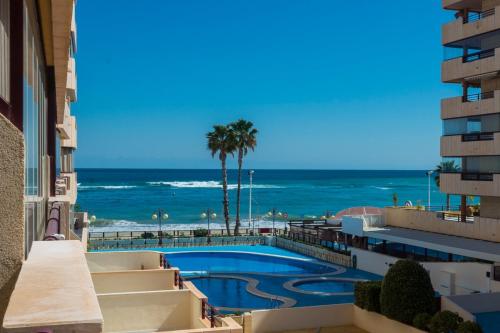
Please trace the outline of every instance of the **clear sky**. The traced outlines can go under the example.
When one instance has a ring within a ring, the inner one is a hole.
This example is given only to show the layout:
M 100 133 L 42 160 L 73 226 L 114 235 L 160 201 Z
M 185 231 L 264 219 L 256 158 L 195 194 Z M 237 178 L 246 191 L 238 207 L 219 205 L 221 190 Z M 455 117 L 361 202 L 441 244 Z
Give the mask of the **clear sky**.
M 439 163 L 439 138 L 441 130 L 439 108 L 440 98 L 459 94 L 459 88 L 440 83 L 440 63 L 443 57 L 440 27 L 453 16 L 443 11 L 436 0 L 405 1 L 385 0 L 361 0 L 353 7 L 351 1 L 329 0 L 154 0 L 133 1 L 115 0 L 86 0 L 77 2 L 78 49 L 77 60 L 78 100 L 73 109 L 78 119 L 78 148 L 76 156 L 78 167 L 219 168 L 219 162 L 212 159 L 206 148 L 205 134 L 213 124 L 223 124 L 242 118 L 253 121 L 260 132 L 257 150 L 246 159 L 246 166 L 253 168 L 366 169 L 425 169 Z

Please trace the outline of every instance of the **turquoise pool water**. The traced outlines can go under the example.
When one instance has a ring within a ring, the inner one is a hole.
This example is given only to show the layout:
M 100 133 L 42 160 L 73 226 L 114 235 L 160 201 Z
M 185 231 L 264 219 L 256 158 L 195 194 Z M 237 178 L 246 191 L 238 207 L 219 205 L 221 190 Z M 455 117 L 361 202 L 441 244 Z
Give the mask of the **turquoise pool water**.
M 477 323 L 482 327 L 483 333 L 496 333 L 500 332 L 500 312 L 487 312 L 483 313 L 480 313 L 474 314 L 476 318 Z
M 317 281 L 315 282 L 308 282 L 296 284 L 295 287 L 302 290 L 314 292 L 322 292 L 327 291 L 331 293 L 350 292 L 354 292 L 354 283 L 345 281 Z
M 214 306 L 229 308 L 247 308 L 250 304 L 252 308 L 266 308 L 273 307 L 277 303 L 269 299 L 253 295 L 247 292 L 246 288 L 247 282 L 242 280 L 234 279 L 204 278 L 197 279 L 193 279 L 192 281 L 198 289 L 204 291 L 209 298 L 210 303 L 216 305 Z M 227 294 L 230 289 L 231 295 Z
M 150 249 L 166 253 L 168 261 L 174 266 L 179 267 L 184 278 L 189 279 L 209 298 L 209 303 L 220 308 L 232 308 L 230 312 L 236 309 L 258 309 L 275 308 L 284 305 L 276 297 L 284 297 L 294 301 L 293 306 L 305 306 L 353 302 L 353 283 L 341 281 L 308 281 L 301 284 L 300 279 L 306 279 L 328 277 L 368 280 L 380 280 L 381 276 L 358 270 L 330 264 L 290 251 L 270 246 L 236 246 Z M 296 287 L 305 291 L 331 293 L 345 293 L 341 295 L 325 295 L 309 293 L 301 293 L 285 288 L 284 284 L 291 280 L 298 281 Z M 247 281 L 236 278 L 257 280 L 257 285 L 252 288 Z M 259 292 L 272 296 L 264 297 L 255 294 L 255 288 Z
M 171 253 L 167 255 L 169 262 L 174 266 L 180 267 L 185 274 L 228 273 L 242 273 L 284 275 L 305 275 L 333 273 L 339 271 L 336 267 L 324 264 L 310 259 L 293 257 L 289 256 L 287 257 L 275 255 L 269 255 L 261 253 L 241 252 L 207 252 L 191 251 L 193 252 L 175 253 Z

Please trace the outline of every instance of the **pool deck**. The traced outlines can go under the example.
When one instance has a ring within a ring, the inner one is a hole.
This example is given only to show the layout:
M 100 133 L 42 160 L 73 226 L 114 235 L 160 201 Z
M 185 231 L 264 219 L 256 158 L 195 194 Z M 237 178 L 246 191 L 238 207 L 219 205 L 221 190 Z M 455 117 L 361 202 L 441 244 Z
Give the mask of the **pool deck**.
M 280 248 L 272 246 L 264 245 L 244 245 L 240 246 L 209 246 L 174 248 L 155 248 L 149 249 L 168 253 L 197 252 L 244 252 L 248 253 L 250 252 L 260 254 L 273 255 L 278 256 L 291 257 L 301 259 L 315 259 L 308 256 L 303 255 L 295 252 Z

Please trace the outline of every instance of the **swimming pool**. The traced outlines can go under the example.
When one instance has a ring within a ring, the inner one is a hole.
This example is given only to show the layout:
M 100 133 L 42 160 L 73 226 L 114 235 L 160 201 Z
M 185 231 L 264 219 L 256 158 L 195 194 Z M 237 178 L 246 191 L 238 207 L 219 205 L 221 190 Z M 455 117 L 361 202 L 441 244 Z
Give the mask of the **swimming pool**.
M 167 255 L 169 262 L 174 266 L 180 267 L 184 274 L 231 273 L 243 274 L 243 273 L 272 275 L 277 276 L 281 275 L 286 276 L 316 275 L 329 274 L 336 274 L 346 271 L 342 267 L 316 261 L 310 259 L 251 252 L 237 252 L 233 251 L 225 252 L 198 252 L 193 251 L 185 252 L 171 253 Z
M 270 246 L 259 245 L 255 246 L 233 246 L 151 249 L 166 253 L 167 259 L 172 266 L 179 267 L 184 278 L 193 282 L 209 299 L 210 303 L 224 312 L 233 312 L 282 307 L 320 305 L 353 302 L 354 283 L 359 280 L 380 280 L 381 276 L 358 270 L 331 264 L 290 251 Z

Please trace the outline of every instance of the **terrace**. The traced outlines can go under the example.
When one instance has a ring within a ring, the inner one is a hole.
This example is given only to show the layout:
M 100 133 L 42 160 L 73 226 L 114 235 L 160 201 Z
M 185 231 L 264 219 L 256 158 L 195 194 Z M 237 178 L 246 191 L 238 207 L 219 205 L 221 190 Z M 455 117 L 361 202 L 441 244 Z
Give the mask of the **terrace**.
M 178 268 L 169 268 L 162 254 L 155 252 L 85 253 L 80 241 L 57 241 L 55 242 L 34 242 L 28 260 L 24 263 L 5 316 L 3 328 L 5 332 L 62 331 L 107 332 L 140 331 L 166 331 L 189 330 L 193 332 L 241 332 L 241 327 L 229 318 L 216 318 L 213 309 L 208 303 L 206 297 L 191 283 L 181 281 Z M 40 286 L 40 280 L 45 283 Z
M 458 17 L 452 21 L 442 26 L 442 45 L 457 45 L 471 38 L 500 29 L 499 7 L 495 7 L 493 8 L 481 11 L 470 11 Z

